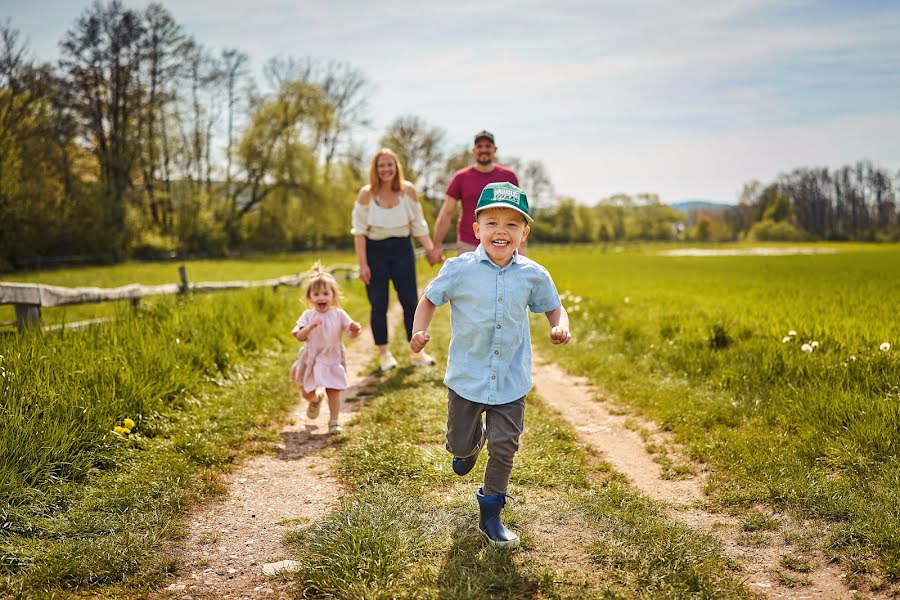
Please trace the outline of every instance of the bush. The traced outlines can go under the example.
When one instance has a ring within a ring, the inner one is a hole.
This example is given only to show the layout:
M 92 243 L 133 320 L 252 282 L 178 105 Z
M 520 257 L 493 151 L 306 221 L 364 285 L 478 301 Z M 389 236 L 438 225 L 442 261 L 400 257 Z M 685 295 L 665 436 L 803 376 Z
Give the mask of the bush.
M 769 241 L 789 241 L 793 242 L 806 240 L 807 234 L 786 221 L 777 222 L 769 220 L 764 220 L 753 225 L 748 234 L 749 239 L 760 242 Z

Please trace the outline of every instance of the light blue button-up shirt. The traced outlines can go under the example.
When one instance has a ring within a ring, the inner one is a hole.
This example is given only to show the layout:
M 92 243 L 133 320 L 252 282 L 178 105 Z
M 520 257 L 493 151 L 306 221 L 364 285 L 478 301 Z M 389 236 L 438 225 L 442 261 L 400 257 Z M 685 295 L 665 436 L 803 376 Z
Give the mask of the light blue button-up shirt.
M 438 307 L 450 301 L 452 331 L 447 368 L 444 384 L 466 400 L 491 405 L 510 403 L 526 395 L 532 389 L 530 328 L 526 308 L 535 313 L 546 313 L 562 305 L 549 271 L 537 263 L 515 252 L 510 262 L 503 268 L 497 267 L 480 244 L 475 250 L 447 260 L 437 276 L 425 289 L 424 295 Z

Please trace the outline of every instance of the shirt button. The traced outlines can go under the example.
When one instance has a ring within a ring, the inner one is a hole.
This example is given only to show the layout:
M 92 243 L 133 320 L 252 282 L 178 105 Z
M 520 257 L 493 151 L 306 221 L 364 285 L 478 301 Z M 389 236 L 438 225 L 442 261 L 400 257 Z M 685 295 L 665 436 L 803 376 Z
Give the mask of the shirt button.
M 499 350 L 495 350 L 494 353 L 495 355 L 499 355 Z
M 498 300 L 498 303 L 502 302 L 502 297 L 498 297 L 497 302 Z
M 492 380 L 496 379 L 496 375 L 492 374 L 491 377 Z
M 499 323 L 497 326 L 496 324 L 496 329 L 499 329 L 497 330 L 501 329 L 501 325 Z

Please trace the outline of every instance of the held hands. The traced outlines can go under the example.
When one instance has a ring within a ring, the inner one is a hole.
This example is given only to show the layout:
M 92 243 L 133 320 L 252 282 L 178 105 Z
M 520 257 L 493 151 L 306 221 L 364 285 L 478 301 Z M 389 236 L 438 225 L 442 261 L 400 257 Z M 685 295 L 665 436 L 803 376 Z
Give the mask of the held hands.
M 425 346 L 430 340 L 430 334 L 426 331 L 417 331 L 412 337 L 409 346 L 412 352 L 417 353 L 423 350 Z
M 426 257 L 428 261 L 430 266 L 433 266 L 441 263 L 444 259 L 442 254 L 442 250 L 441 245 L 435 244 L 431 250 L 426 252 Z
M 353 321 L 349 326 L 349 337 L 354 338 L 358 336 L 361 330 L 361 326 L 360 323 Z
M 557 345 L 562 344 L 568 344 L 571 340 L 571 336 L 567 327 L 557 326 L 551 328 L 550 334 L 550 338 L 553 344 Z

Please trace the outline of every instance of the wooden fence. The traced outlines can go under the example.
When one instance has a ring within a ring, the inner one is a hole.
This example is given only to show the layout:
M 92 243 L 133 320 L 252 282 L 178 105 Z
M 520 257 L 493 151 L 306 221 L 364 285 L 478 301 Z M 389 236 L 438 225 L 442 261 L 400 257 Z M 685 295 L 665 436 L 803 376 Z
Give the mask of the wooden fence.
M 0 325 L 17 325 L 20 331 L 29 326 L 39 325 L 41 320 L 41 308 L 49 307 L 128 300 L 135 309 L 143 297 L 201 292 L 211 292 L 262 287 L 298 286 L 306 279 L 306 273 L 283 276 L 279 278 L 255 281 L 229 281 L 189 283 L 186 269 L 184 265 L 178 268 L 180 282 L 153 286 L 134 284 L 113 288 L 82 287 L 72 288 L 40 284 L 0 282 L 0 305 L 14 305 L 16 321 L 0 323 Z M 349 279 L 356 275 L 357 269 L 355 265 L 338 265 L 325 267 L 333 276 L 342 273 L 341 278 Z M 67 325 L 72 328 L 104 321 L 104 319 L 93 319 Z

